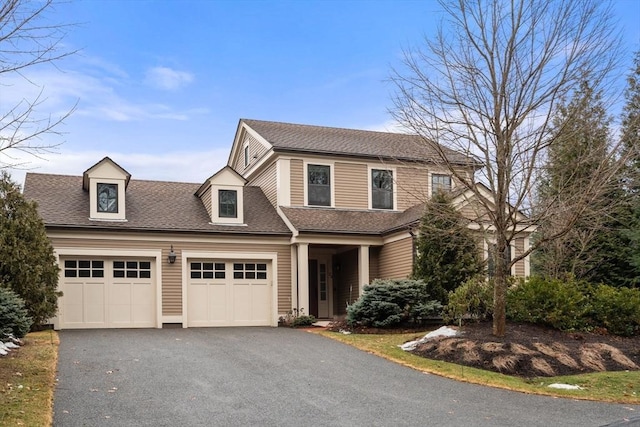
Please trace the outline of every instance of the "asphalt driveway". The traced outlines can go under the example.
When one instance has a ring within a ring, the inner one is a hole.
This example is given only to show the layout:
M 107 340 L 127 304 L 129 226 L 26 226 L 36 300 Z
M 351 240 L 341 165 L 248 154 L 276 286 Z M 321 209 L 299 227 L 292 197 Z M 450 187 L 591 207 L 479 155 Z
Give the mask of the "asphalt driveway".
M 598 426 L 640 416 L 640 406 L 607 404 L 528 395 L 458 382 L 418 372 L 312 333 L 284 328 L 194 328 L 190 329 L 61 331 L 58 379 L 54 402 L 54 426 L 413 426 Z M 620 425 L 639 425 L 634 422 Z

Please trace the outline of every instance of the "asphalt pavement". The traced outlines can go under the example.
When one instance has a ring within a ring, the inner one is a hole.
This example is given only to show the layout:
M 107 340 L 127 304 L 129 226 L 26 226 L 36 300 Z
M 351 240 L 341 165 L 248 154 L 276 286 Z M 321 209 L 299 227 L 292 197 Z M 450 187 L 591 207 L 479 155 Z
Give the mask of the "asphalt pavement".
M 455 381 L 416 371 L 312 333 L 286 328 L 192 328 L 186 329 L 99 330 L 61 331 L 57 385 L 54 397 L 54 426 L 389 426 L 600 426 L 610 424 L 622 426 L 640 426 L 640 406 L 583 401 L 530 395 Z

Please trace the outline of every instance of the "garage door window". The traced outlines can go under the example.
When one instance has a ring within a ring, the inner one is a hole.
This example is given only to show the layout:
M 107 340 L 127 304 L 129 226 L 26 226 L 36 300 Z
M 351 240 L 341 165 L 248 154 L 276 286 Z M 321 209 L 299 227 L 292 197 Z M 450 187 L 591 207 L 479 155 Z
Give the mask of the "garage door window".
M 267 279 L 267 265 L 263 263 L 233 263 L 234 269 L 234 279 L 258 279 L 262 280 Z
M 113 261 L 113 277 L 118 278 L 141 278 L 143 279 L 151 277 L 151 263 L 148 261 Z
M 191 262 L 190 265 L 190 277 L 193 279 L 225 279 L 225 263 L 201 262 Z
M 104 277 L 104 261 L 92 260 L 94 261 L 86 260 L 65 260 L 64 265 L 64 276 L 70 278 L 78 277 L 85 278 L 91 277 L 94 278 L 100 278 Z

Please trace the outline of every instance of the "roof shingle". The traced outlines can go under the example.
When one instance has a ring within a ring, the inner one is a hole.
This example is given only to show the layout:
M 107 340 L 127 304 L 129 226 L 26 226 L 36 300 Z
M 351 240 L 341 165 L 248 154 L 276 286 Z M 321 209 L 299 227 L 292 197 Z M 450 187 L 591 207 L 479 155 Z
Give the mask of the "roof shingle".
M 331 154 L 401 160 L 408 161 L 439 161 L 436 151 L 431 147 L 418 135 L 316 126 L 265 121 L 249 119 L 240 119 L 247 125 L 267 140 L 273 147 L 275 151 L 287 151 Z M 472 159 L 450 149 L 444 148 L 451 162 L 467 165 L 475 165 Z
M 82 176 L 74 176 L 28 173 L 25 180 L 24 193 L 25 197 L 38 203 L 38 210 L 46 226 L 120 229 L 127 230 L 172 231 L 192 231 L 217 233 L 264 234 L 291 235 L 290 231 L 259 187 L 248 186 L 244 188 L 245 225 L 218 225 L 210 224 L 210 218 L 201 200 L 195 194 L 201 184 L 158 181 L 131 180 L 126 192 L 126 222 L 95 221 L 90 219 L 89 193 L 82 188 Z

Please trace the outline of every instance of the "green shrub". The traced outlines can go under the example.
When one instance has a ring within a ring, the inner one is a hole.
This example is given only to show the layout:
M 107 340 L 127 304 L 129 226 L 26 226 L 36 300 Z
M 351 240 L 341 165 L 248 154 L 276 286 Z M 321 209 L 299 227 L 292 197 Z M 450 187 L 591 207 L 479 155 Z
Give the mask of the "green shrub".
M 28 315 L 28 313 L 24 305 L 24 301 L 14 292 L 4 287 L 0 286 L 0 334 L 12 334 L 18 338 L 24 337 L 29 331 L 32 324 L 32 320 Z
M 607 331 L 616 335 L 627 336 L 640 335 L 640 289 L 636 288 L 632 289 L 624 287 L 617 288 L 605 285 L 598 285 L 593 288 L 590 297 L 590 311 L 588 314 L 593 326 L 606 328 Z
M 444 308 L 442 313 L 444 322 L 448 324 L 461 322 L 463 318 L 467 318 L 478 321 L 491 319 L 493 314 L 493 280 L 486 280 L 483 276 L 478 276 L 467 281 L 455 290 L 449 293 L 448 299 L 448 303 Z
M 440 303 L 430 298 L 426 285 L 423 281 L 406 279 L 394 280 L 385 280 L 375 279 L 372 284 L 364 287 L 363 295 L 354 303 L 347 308 L 347 321 L 351 326 L 358 325 L 382 328 L 410 324 L 419 325 L 429 318 L 438 314 L 442 307 Z
M 507 293 L 507 317 L 514 321 L 545 325 L 562 330 L 568 330 L 585 329 L 589 323 L 586 315 L 589 309 L 588 299 L 582 290 L 584 284 L 571 280 L 563 281 L 555 279 L 546 279 L 538 277 L 533 277 L 511 287 Z
M 291 327 L 305 327 L 313 325 L 316 321 L 316 318 L 312 315 L 299 315 L 293 319 L 292 324 L 291 322 Z

